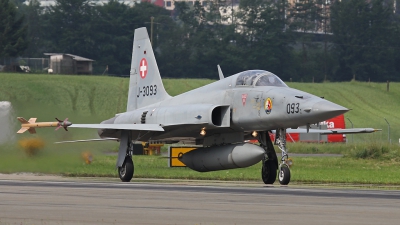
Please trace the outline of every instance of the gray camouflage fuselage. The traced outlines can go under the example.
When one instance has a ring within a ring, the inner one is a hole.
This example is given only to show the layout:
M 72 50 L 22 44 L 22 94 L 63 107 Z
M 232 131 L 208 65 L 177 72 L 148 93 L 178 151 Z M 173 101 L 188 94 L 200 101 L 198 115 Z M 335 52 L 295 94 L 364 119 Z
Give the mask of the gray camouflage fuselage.
M 159 124 L 164 128 L 165 132 L 133 132 L 132 139 L 139 141 L 157 140 L 174 141 L 194 141 L 198 144 L 204 144 L 204 138 L 211 137 L 215 134 L 219 136 L 210 139 L 221 139 L 221 134 L 227 134 L 223 139 L 233 138 L 240 142 L 253 131 L 275 130 L 281 128 L 296 128 L 304 125 L 317 123 L 344 113 L 348 109 L 321 98 L 305 92 L 284 86 L 255 86 L 255 84 L 243 85 L 237 85 L 237 79 L 241 74 L 251 72 L 266 75 L 271 73 L 264 71 L 245 71 L 193 90 L 138 109 L 119 114 L 115 117 L 102 123 L 125 124 L 129 123 L 138 124 L 142 123 Z M 99 130 L 99 136 L 104 137 L 119 137 L 119 132 L 115 130 Z M 208 140 L 206 145 L 233 143 L 229 140 L 222 140 L 212 141 Z M 202 128 L 207 132 L 205 136 L 199 135 Z M 145 111 L 145 121 L 141 121 Z

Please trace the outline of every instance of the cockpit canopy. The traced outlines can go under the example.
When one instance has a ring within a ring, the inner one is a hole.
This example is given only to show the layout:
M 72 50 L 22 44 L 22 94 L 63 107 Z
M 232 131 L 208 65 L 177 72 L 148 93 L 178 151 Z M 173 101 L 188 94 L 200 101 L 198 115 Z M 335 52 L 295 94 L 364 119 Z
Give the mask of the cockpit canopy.
M 246 71 L 239 73 L 239 74 L 236 81 L 236 86 L 271 86 L 284 87 L 288 87 L 279 77 L 272 73 L 264 70 L 248 70 L 250 71 Z

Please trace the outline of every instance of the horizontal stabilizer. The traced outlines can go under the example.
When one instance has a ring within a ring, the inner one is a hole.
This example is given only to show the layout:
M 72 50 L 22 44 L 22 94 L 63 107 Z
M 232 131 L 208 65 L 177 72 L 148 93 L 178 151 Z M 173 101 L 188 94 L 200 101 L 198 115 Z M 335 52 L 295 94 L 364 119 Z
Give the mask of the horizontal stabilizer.
M 106 129 L 125 130 L 134 130 L 153 131 L 164 131 L 164 130 L 160 125 L 156 124 L 73 124 L 69 127 L 74 128 L 85 128 L 102 129 Z
M 297 128 L 299 129 L 288 129 L 287 128 L 286 133 L 310 133 L 326 135 L 329 134 L 346 134 L 365 133 L 372 133 L 378 131 L 382 131 L 381 129 L 367 128 L 362 128 L 342 129 L 335 129 L 327 130 L 313 129 L 309 129 L 309 131 L 307 132 L 307 129 L 301 128 Z

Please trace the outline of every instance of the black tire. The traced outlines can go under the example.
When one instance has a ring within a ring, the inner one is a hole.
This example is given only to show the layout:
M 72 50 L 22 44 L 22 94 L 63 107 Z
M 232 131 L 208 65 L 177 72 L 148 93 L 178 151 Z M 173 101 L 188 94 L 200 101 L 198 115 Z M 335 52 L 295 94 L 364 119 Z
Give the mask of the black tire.
M 288 185 L 290 181 L 290 170 L 286 165 L 282 165 L 280 169 L 278 178 L 281 185 Z
M 132 179 L 134 172 L 134 167 L 133 162 L 131 157 L 126 157 L 124 162 L 122 166 L 118 168 L 118 173 L 121 180 L 121 181 L 126 182 L 130 182 L 131 178 Z
M 265 184 L 272 184 L 276 181 L 277 171 L 275 162 L 271 160 L 266 160 L 268 161 L 263 162 L 263 165 L 261 171 L 262 179 Z

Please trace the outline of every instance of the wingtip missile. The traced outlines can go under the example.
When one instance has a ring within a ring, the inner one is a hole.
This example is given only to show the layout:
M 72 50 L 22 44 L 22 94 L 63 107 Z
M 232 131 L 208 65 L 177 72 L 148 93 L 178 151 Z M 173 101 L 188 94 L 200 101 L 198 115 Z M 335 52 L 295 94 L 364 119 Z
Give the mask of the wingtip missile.
M 28 131 L 32 134 L 35 134 L 36 132 L 35 128 L 50 127 L 56 127 L 55 131 L 62 127 L 67 131 L 68 131 L 67 127 L 72 125 L 72 123 L 68 121 L 68 118 L 67 118 L 63 121 L 60 120 L 56 118 L 57 122 L 36 122 L 37 118 L 31 118 L 27 121 L 25 118 L 21 117 L 17 117 L 17 118 L 21 123 L 21 129 L 16 132 L 19 133 L 19 134 Z

